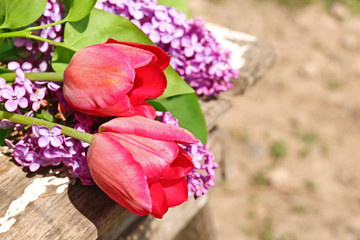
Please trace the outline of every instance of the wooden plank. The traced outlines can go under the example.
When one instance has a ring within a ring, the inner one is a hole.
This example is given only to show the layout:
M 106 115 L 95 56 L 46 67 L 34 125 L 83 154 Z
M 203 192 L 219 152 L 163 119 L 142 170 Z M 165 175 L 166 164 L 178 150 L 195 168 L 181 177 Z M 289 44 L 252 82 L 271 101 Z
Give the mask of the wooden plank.
M 200 101 L 201 108 L 204 114 L 208 131 L 209 133 L 215 127 L 218 122 L 226 113 L 231 107 L 231 102 L 226 99 L 220 98 L 216 100 L 206 101 Z
M 213 227 L 212 221 L 212 217 L 210 211 L 209 206 L 205 205 L 194 217 L 188 224 L 183 231 L 180 231 L 178 235 L 173 239 L 176 240 L 213 240 L 217 239 L 215 230 Z
M 0 194 L 1 198 L 0 213 L 0 239 L 78 239 L 79 237 L 85 239 L 95 239 L 110 227 L 114 219 L 123 219 L 125 223 L 131 213 L 122 208 L 105 195 L 99 188 L 83 186 L 79 184 L 69 185 L 69 179 L 47 175 L 37 174 L 35 175 L 23 170 L 14 164 L 10 157 L 0 157 L 0 164 L 1 168 L 0 175 Z
M 106 240 L 113 240 L 117 239 L 124 240 L 135 240 L 139 239 L 144 240 L 172 239 L 174 239 L 180 231 L 182 231 L 188 224 L 206 204 L 208 201 L 208 196 L 206 195 L 196 200 L 192 198 L 178 207 L 172 208 L 165 214 L 163 219 L 156 219 L 150 216 L 141 219 L 131 228 L 129 228 L 127 232 L 125 232 L 119 236 L 111 235 L 113 236 L 106 235 Z

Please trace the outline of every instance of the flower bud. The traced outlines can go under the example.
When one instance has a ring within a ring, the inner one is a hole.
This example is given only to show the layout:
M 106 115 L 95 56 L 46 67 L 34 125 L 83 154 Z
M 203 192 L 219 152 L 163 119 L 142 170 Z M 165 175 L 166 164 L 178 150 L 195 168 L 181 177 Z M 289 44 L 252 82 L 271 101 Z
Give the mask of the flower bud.
M 155 46 L 135 43 L 120 42 L 110 39 L 102 44 L 94 45 L 84 48 L 75 53 L 64 73 L 64 85 L 63 90 L 65 99 L 71 108 L 87 114 L 105 117 L 110 116 L 128 116 L 139 115 L 155 119 L 155 109 L 144 100 L 158 98 L 165 90 L 167 83 L 165 75 L 163 72 L 169 63 L 170 57 L 161 49 Z

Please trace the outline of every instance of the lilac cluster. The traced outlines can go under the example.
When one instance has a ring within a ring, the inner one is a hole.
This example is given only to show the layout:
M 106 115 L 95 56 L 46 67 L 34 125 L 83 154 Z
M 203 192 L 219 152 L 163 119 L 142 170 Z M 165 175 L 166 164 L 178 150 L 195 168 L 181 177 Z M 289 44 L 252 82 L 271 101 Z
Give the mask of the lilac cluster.
M 185 14 L 171 7 L 167 7 L 162 5 L 157 5 L 157 0 L 131 0 L 127 1 L 115 0 L 99 0 L 94 7 L 128 18 L 148 35 L 151 40 L 173 57 L 170 63 L 179 74 L 187 81 L 189 85 L 195 89 L 197 94 L 208 97 L 212 96 L 216 96 L 221 92 L 226 91 L 233 87 L 230 79 L 238 77 L 238 71 L 232 68 L 229 63 L 230 59 L 230 51 L 223 49 L 212 34 L 206 29 L 204 21 L 198 18 L 191 21 L 186 18 Z
M 87 165 L 86 154 L 88 144 L 70 137 L 64 137 L 61 133 L 60 127 L 54 127 L 50 130 L 45 127 L 34 126 L 28 129 L 24 129 L 25 125 L 11 123 L 8 119 L 4 119 L 0 121 L 0 128 L 13 128 L 18 131 L 23 129 L 23 139 L 14 144 L 7 141 L 8 145 L 14 149 L 13 156 L 18 163 L 29 168 L 31 172 L 38 170 L 40 166 L 56 166 L 62 163 L 67 167 L 71 177 L 80 179 L 83 185 L 90 185 L 94 184 Z M 0 77 L 0 102 L 4 102 L 5 109 L 9 112 L 15 112 L 22 115 L 22 109 L 26 110 L 25 115 L 32 116 L 41 109 L 51 112 L 52 115 L 56 113 L 55 117 L 63 121 L 67 120 L 72 123 L 74 128 L 81 131 L 91 132 L 91 128 L 95 122 L 94 118 L 80 113 L 75 112 L 68 107 L 66 102 L 63 97 L 62 91 L 57 91 L 61 88 L 58 84 L 51 82 L 32 82 L 26 78 L 24 71 L 31 71 L 31 68 L 27 68 L 26 63 L 20 64 L 16 62 L 10 62 L 7 67 L 16 73 L 15 81 L 12 85 L 6 84 L 5 80 Z M 57 103 L 57 110 L 50 109 L 49 101 Z
M 26 59 L 21 59 L 16 62 L 12 62 L 8 63 L 8 68 L 16 73 L 16 78 L 12 85 L 6 84 L 5 79 L 0 79 L 0 102 L 4 102 L 4 105 L 7 111 L 22 114 L 24 108 L 26 112 L 25 115 L 32 116 L 41 109 L 49 112 L 58 119 L 63 121 L 67 120 L 76 129 L 82 131 L 91 132 L 90 128 L 94 123 L 92 118 L 73 111 L 68 107 L 60 90 L 60 85 L 53 82 L 32 82 L 27 79 L 25 75 L 26 72 L 43 72 L 49 70 L 53 49 L 47 42 L 36 42 L 30 39 L 16 38 L 13 44 L 18 47 L 25 47 L 27 55 Z M 90 185 L 94 184 L 87 165 L 86 154 L 88 144 L 70 137 L 64 137 L 61 133 L 60 127 L 55 127 L 49 130 L 45 127 L 32 126 L 32 128 L 24 129 L 24 125 L 11 123 L 9 120 L 3 119 L 0 123 L 0 128 L 14 128 L 16 130 L 23 130 L 23 138 L 15 144 L 7 140 L 7 144 L 14 149 L 13 156 L 18 163 L 30 169 L 30 171 L 35 171 L 42 166 L 57 166 L 62 163 L 66 166 L 71 177 L 80 179 L 83 185 Z M 64 13 L 64 8 L 61 1 L 49 0 L 42 16 L 33 24 L 37 26 L 44 25 L 61 20 Z M 44 38 L 60 42 L 63 38 L 63 30 L 61 25 L 57 25 L 39 30 L 34 33 Z M 49 101 L 52 102 L 52 110 L 50 107 Z
M 62 163 L 68 167 L 71 177 L 77 178 L 81 179 L 82 184 L 86 185 L 90 185 L 94 184 L 91 177 L 87 164 L 86 157 L 86 148 L 88 144 L 72 138 L 64 137 L 62 134 L 62 130 L 60 126 L 55 126 L 50 129 L 44 126 L 33 125 L 32 127 L 28 129 L 23 138 L 15 144 L 13 144 L 9 141 L 6 142 L 9 147 L 14 149 L 12 155 L 17 163 L 29 168 L 29 170 L 33 172 L 37 171 L 40 167 L 53 166 L 57 166 Z
M 34 72 L 43 72 L 49 69 L 51 59 L 53 54 L 53 50 L 50 44 L 46 42 L 32 41 L 34 40 L 23 38 L 14 38 L 14 45 L 17 47 L 25 47 L 28 55 L 25 59 L 21 60 L 21 64 L 26 64 L 26 68 Z M 56 22 L 61 20 L 65 11 L 63 4 L 54 0 L 48 0 L 45 10 L 43 14 L 34 24 L 36 26 L 45 25 L 51 23 Z M 57 25 L 35 31 L 34 34 L 60 43 L 63 39 L 63 29 L 62 25 Z M 39 50 L 42 53 L 39 56 Z
M 0 102 L 4 102 L 5 109 L 10 112 L 16 112 L 21 114 L 20 109 L 24 109 L 30 106 L 31 110 L 30 112 L 34 111 L 35 112 L 39 110 L 41 106 L 45 107 L 49 103 L 45 100 L 45 96 L 47 93 L 48 89 L 41 84 L 32 83 L 29 79 L 27 79 L 24 72 L 22 68 L 18 62 L 11 62 L 7 65 L 9 69 L 15 71 L 16 75 L 15 80 L 12 85 L 6 84 L 5 80 L 0 78 Z M 26 62 L 22 65 L 26 68 Z
M 209 188 L 214 186 L 215 182 L 214 180 L 216 176 L 215 169 L 219 167 L 214 160 L 214 156 L 208 149 L 208 145 L 206 144 L 204 145 L 200 142 L 196 144 L 181 145 L 184 149 L 192 158 L 194 165 L 193 169 L 187 176 L 188 185 L 189 191 L 189 195 L 194 197 L 196 199 L 207 193 Z M 157 112 L 157 116 L 161 122 L 171 125 L 175 126 L 179 126 L 177 119 L 173 117 L 169 112 Z

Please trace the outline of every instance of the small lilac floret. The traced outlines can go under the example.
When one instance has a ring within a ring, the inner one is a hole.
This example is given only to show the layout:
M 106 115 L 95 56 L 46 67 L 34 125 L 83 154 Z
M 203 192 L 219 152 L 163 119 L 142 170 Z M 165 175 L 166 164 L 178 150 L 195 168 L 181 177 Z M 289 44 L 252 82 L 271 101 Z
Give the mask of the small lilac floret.
M 14 147 L 14 153 L 13 151 L 12 155 L 17 163 L 22 164 L 23 164 L 24 160 L 25 162 L 26 160 L 25 158 L 29 150 L 29 147 L 27 145 L 20 141 Z
M 21 67 L 20 64 L 17 62 L 13 61 L 8 63 L 8 69 L 11 70 L 15 71 L 16 76 L 15 79 L 15 84 L 16 84 L 25 88 L 25 89 L 28 93 L 32 93 L 33 84 L 32 83 L 29 79 L 27 79 L 23 70 L 22 69 L 22 68 L 26 68 L 25 69 L 30 67 L 28 62 L 24 63 Z
M 0 122 L 0 128 L 5 129 L 13 128 L 15 125 L 16 124 L 7 119 L 2 119 Z
M 72 155 L 68 153 L 65 149 L 59 146 L 60 147 L 55 147 L 49 146 L 44 150 L 43 154 L 46 158 L 50 159 L 49 165 L 57 166 L 58 165 L 63 161 L 65 161 L 72 158 Z
M 2 89 L 2 97 L 7 100 L 5 103 L 5 107 L 7 111 L 12 112 L 14 112 L 18 107 L 25 108 L 28 106 L 28 100 L 24 97 L 26 93 L 25 89 L 24 87 L 16 86 L 14 91 L 12 88 L 6 88 Z
M 30 101 L 32 101 L 32 108 L 35 112 L 38 111 L 41 105 L 44 101 L 43 99 L 45 98 L 46 88 L 39 88 L 41 89 L 36 89 L 30 96 Z
M 30 171 L 34 172 L 38 170 L 42 164 L 43 165 L 47 166 L 43 163 L 47 160 L 42 154 L 39 154 L 33 151 L 31 151 L 27 153 L 25 157 L 25 161 L 28 163 L 23 165 L 27 166 L 26 165 L 28 166 Z
M 41 126 L 33 125 L 32 129 L 35 136 L 39 137 L 38 142 L 39 147 L 44 148 L 50 146 L 57 147 L 61 146 L 64 140 L 62 134 L 62 128 L 59 126 L 53 126 L 50 131 L 46 126 Z
M 0 78 L 0 102 L 3 101 L 4 101 L 4 99 L 2 95 L 2 91 L 5 89 L 12 89 L 11 85 L 6 84 L 6 80 L 2 78 Z
M 28 93 L 32 93 L 32 87 L 33 85 L 31 81 L 25 77 L 25 74 L 21 68 L 15 70 L 16 75 L 15 79 L 15 83 L 20 86 L 23 86 Z

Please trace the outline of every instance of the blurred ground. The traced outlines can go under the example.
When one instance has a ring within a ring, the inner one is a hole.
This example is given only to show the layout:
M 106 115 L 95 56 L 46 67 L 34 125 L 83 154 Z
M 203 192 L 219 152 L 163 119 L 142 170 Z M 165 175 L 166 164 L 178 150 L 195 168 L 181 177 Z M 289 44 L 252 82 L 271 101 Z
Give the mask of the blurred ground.
M 211 192 L 210 205 L 214 218 L 218 239 L 257 239 L 264 240 L 327 239 L 347 240 L 360 238 L 360 83 L 360 15 L 354 15 L 341 5 L 335 6 L 330 12 L 320 4 L 312 4 L 300 10 L 281 7 L 276 1 L 234 0 L 192 0 L 188 1 L 192 16 L 201 16 L 204 20 L 254 35 L 260 39 L 274 45 L 279 53 L 279 57 L 275 65 L 255 87 L 242 96 L 230 98 L 233 104 L 232 110 L 221 120 L 220 127 L 228 132 L 232 142 L 231 154 L 232 166 L 229 178 L 226 182 L 220 183 Z

